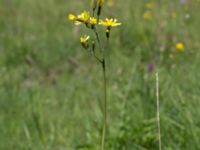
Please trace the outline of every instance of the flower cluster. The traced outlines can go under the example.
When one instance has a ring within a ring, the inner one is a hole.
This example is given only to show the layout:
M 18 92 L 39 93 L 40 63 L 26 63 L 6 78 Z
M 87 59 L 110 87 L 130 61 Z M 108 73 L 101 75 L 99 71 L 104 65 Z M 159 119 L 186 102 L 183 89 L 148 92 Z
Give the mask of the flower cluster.
M 110 32 L 112 27 L 116 27 L 121 25 L 121 23 L 116 20 L 118 19 L 113 18 L 99 19 L 104 2 L 104 0 L 93 0 L 93 11 L 92 15 L 89 11 L 84 11 L 78 15 L 70 14 L 68 15 L 68 19 L 74 22 L 75 25 L 79 25 L 83 24 L 84 25 L 88 28 L 91 29 L 96 32 L 97 30 L 96 31 L 97 26 L 102 26 L 106 27 L 105 34 L 106 32 L 106 37 L 109 38 L 110 36 Z M 85 37 L 81 37 L 80 42 L 81 40 L 81 44 L 85 47 L 83 48 L 88 48 L 88 42 L 89 38 L 85 38 L 90 36 L 83 36 Z M 95 11 L 97 8 L 96 17 L 95 15 Z M 88 40 L 83 40 L 83 39 L 87 39 Z M 82 44 L 85 43 L 84 45 Z M 87 41 L 87 45 L 86 43 Z
M 87 11 L 83 11 L 81 14 L 76 16 L 72 14 L 69 14 L 68 19 L 74 22 L 76 26 L 77 25 L 84 24 L 88 27 L 94 28 L 94 27 L 97 23 L 97 18 L 90 16 L 90 13 Z M 105 20 L 101 20 L 101 18 L 99 22 L 98 20 L 98 24 L 109 28 L 114 27 L 121 25 L 121 23 L 117 22 L 117 19 L 111 18 L 110 19 L 106 18 Z
M 68 19 L 74 22 L 76 26 L 77 25 L 84 24 L 88 27 L 89 24 L 96 24 L 96 19 L 92 17 L 90 17 L 90 13 L 87 11 L 83 11 L 81 14 L 76 16 L 72 14 L 69 14 Z
M 111 18 L 107 18 L 104 20 L 100 19 L 98 22 L 98 19 L 93 16 L 90 16 L 90 13 L 87 11 L 83 11 L 81 14 L 76 16 L 77 15 L 69 14 L 68 19 L 74 22 L 75 24 L 76 25 L 85 24 L 87 28 L 95 29 L 95 26 L 98 25 L 106 27 L 106 37 L 109 38 L 111 28 L 114 27 L 120 26 L 122 24 L 116 20 L 118 19 Z

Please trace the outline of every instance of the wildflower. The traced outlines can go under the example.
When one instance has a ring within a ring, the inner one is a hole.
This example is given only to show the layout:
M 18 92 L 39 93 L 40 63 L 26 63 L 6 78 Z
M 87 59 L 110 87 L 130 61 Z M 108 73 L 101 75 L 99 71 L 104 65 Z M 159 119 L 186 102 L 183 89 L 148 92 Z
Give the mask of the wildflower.
M 103 26 L 107 27 L 106 32 L 106 37 L 109 38 L 110 37 L 110 33 L 111 27 L 115 27 L 121 25 L 121 23 L 117 22 L 117 19 L 112 19 L 114 18 L 109 19 L 107 18 L 103 21 L 104 20 L 100 20 L 99 24 Z
M 84 23 L 88 23 L 87 22 L 90 17 L 90 13 L 87 11 L 82 12 L 79 16 L 78 14 L 77 20 Z
M 153 2 L 150 2 L 146 4 L 146 8 L 151 10 L 151 8 L 152 10 L 155 6 Z
M 82 36 L 84 37 L 80 37 L 80 42 L 85 49 L 87 49 L 89 46 L 88 42 L 90 38 L 90 36 L 86 35 Z
M 95 25 L 97 22 L 96 18 L 92 17 L 90 17 L 90 23 L 91 25 Z
M 74 15 L 72 14 L 69 14 L 68 17 L 69 20 L 74 21 L 78 18 Z
M 176 45 L 176 49 L 179 51 L 184 51 L 184 44 L 182 42 L 178 42 Z
M 147 68 L 147 72 L 150 73 L 152 73 L 153 72 L 155 67 L 154 64 L 150 64 L 152 63 L 148 64 Z
M 71 14 L 69 14 L 68 17 L 69 20 L 74 21 L 75 25 L 77 25 L 81 24 L 80 19 L 78 22 L 78 19 L 75 15 Z
M 99 24 L 101 25 L 109 28 L 114 27 L 121 25 L 121 23 L 117 22 L 117 19 L 113 19 L 113 18 L 110 19 L 106 18 L 105 21 L 101 20 L 100 20 Z
M 87 43 L 90 37 L 90 36 L 85 35 L 82 37 L 80 37 L 80 42 L 83 43 Z
M 143 14 L 143 18 L 146 20 L 152 20 L 152 13 L 150 11 L 147 11 Z
M 89 22 L 91 24 L 91 28 L 94 29 L 94 28 L 97 23 L 97 19 L 93 17 L 90 17 Z
M 85 11 L 80 14 L 81 15 L 76 16 L 72 14 L 69 14 L 68 19 L 75 22 L 75 25 L 78 25 L 82 23 L 87 25 L 86 26 L 88 25 L 88 21 L 90 17 L 90 13 L 86 11 Z

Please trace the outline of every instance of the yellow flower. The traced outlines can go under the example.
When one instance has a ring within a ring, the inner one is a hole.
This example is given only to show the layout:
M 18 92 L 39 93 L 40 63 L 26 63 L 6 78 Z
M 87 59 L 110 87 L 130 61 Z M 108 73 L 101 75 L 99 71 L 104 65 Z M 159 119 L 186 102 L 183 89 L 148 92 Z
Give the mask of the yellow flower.
M 78 15 L 77 19 L 78 21 L 86 23 L 88 20 L 90 16 L 90 13 L 87 11 L 82 12 L 80 15 Z
M 182 42 L 178 42 L 176 45 L 176 49 L 179 51 L 184 51 L 184 44 Z
M 81 24 L 80 20 L 78 20 L 78 19 L 75 15 L 71 14 L 69 14 L 68 17 L 69 20 L 74 21 L 75 25 L 77 25 Z
M 143 14 L 143 18 L 146 20 L 152 20 L 152 13 L 150 11 L 147 11 Z
M 105 26 L 109 28 L 111 27 L 115 27 L 121 25 L 121 23 L 117 22 L 117 19 L 112 19 L 114 18 L 109 19 L 107 18 L 103 21 L 104 20 L 100 20 L 99 24 L 103 26 Z
M 104 0 L 98 0 L 98 4 L 101 8 L 104 3 Z
M 69 14 L 68 17 L 69 20 L 74 21 L 78 18 L 74 15 L 72 14 Z
M 89 47 L 89 43 L 88 43 L 90 36 L 86 35 L 82 36 L 84 37 L 80 37 L 80 42 L 83 47 L 83 48 L 88 49 Z
M 74 21 L 75 25 L 79 25 L 79 24 L 83 23 L 87 25 L 88 22 L 90 17 L 90 13 L 86 11 L 85 11 L 80 14 L 81 15 L 76 16 L 72 14 L 69 14 L 68 18 L 70 19 L 68 20 Z
M 91 36 L 85 35 L 82 37 L 80 37 L 80 43 L 84 44 L 87 43 L 90 37 Z
M 152 2 L 150 2 L 146 4 L 146 8 L 149 9 L 153 9 L 155 6 L 156 5 Z
M 93 17 L 90 17 L 90 23 L 91 25 L 95 25 L 97 23 L 97 19 Z
M 113 0 L 109 0 L 108 2 L 108 6 L 111 7 L 113 6 Z

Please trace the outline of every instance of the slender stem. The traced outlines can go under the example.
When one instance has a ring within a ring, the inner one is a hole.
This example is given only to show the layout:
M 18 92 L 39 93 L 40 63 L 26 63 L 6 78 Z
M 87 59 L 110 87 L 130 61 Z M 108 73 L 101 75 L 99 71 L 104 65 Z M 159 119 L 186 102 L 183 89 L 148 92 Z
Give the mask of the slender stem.
M 99 23 L 99 15 L 97 15 L 97 23 Z
M 92 50 L 93 55 L 96 59 L 97 60 L 101 63 L 104 61 L 100 59 L 102 58 L 100 58 L 96 55 L 95 50 Z
M 104 84 L 104 108 L 103 113 L 104 119 L 103 123 L 102 138 L 101 146 L 101 150 L 104 150 L 105 146 L 106 137 L 107 121 L 107 84 L 106 73 L 106 69 L 105 58 L 104 56 L 102 63 L 103 76 Z
M 103 112 L 104 120 L 103 124 L 102 137 L 101 150 L 104 150 L 105 146 L 106 137 L 107 125 L 107 81 L 106 66 L 106 55 L 105 50 L 102 51 L 103 53 L 102 68 L 103 72 L 104 88 L 104 110 Z M 107 41 L 106 46 L 108 46 L 109 42 L 109 38 L 107 38 Z
M 94 18 L 95 9 L 96 8 L 93 8 L 92 15 Z
M 103 126 L 102 133 L 101 146 L 101 150 L 104 150 L 105 148 L 106 137 L 107 125 L 107 82 L 106 67 L 106 56 L 105 51 L 102 46 L 99 36 L 98 32 L 97 32 L 96 28 L 92 29 L 94 30 L 96 37 L 100 50 L 100 51 L 102 55 L 102 59 L 100 59 L 99 58 L 95 56 L 97 60 L 99 60 L 100 64 L 101 63 L 103 75 L 104 92 L 104 102 L 103 107 L 104 105 L 103 112 Z M 107 38 L 107 44 L 109 40 Z
M 103 48 L 100 40 L 99 35 L 97 31 L 96 27 L 92 30 L 94 30 L 97 41 L 101 52 L 103 51 Z
M 156 74 L 156 91 L 157 105 L 157 119 L 158 133 L 159 146 L 159 150 L 162 150 L 161 133 L 160 124 L 160 107 L 159 100 L 160 102 L 159 95 L 159 76 L 157 72 Z

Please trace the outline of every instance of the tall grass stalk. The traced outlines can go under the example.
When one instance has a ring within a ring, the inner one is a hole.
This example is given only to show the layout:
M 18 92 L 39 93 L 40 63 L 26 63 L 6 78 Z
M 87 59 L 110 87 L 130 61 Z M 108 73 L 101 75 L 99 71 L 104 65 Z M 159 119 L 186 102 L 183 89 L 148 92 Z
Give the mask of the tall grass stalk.
M 162 145 L 161 136 L 160 121 L 160 106 L 159 102 L 160 104 L 159 90 L 159 75 L 157 71 L 156 76 L 156 94 L 157 108 L 157 120 L 158 134 L 159 148 L 159 150 L 162 150 Z

